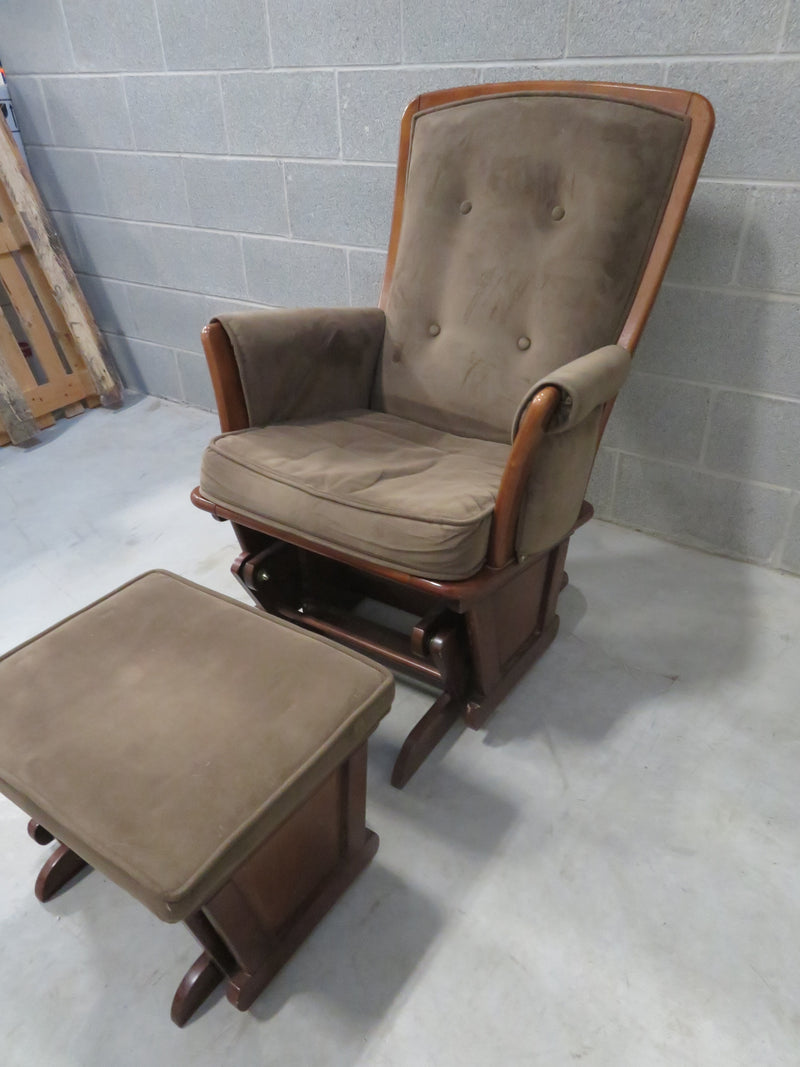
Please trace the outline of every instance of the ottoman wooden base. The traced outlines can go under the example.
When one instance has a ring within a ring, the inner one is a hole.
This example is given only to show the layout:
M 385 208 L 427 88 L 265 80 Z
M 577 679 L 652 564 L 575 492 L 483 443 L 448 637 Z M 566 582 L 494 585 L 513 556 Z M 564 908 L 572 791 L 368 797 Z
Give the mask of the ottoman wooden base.
M 183 922 L 205 949 L 181 980 L 172 1002 L 171 1019 L 181 1028 L 220 983 L 227 980 L 227 999 L 238 1009 L 245 1012 L 376 853 L 380 838 L 365 826 L 367 745 L 363 745 L 323 783 L 319 789 L 241 865 L 222 889 Z M 89 864 L 67 846 L 60 843 L 44 864 L 36 880 L 35 895 L 42 903 L 51 899 Z M 31 837 L 43 846 L 55 840 L 45 827 L 31 819 L 27 827 Z
M 167 922 L 184 922 L 204 950 L 180 983 L 172 1004 L 172 1020 L 181 1027 L 222 981 L 232 1004 L 244 1012 L 378 850 L 378 838 L 365 825 L 367 738 L 391 705 L 393 682 L 388 672 L 361 657 L 168 574 L 157 572 L 143 576 L 0 659 L 0 690 L 9 695 L 0 717 L 0 789 L 31 816 L 27 832 L 39 844 L 58 843 L 36 880 L 36 897 L 46 902 L 87 866 L 96 867 Z M 104 671 L 101 691 L 92 668 L 79 655 L 88 635 L 93 639 Z M 58 665 L 72 672 L 72 687 L 58 706 L 50 697 Z

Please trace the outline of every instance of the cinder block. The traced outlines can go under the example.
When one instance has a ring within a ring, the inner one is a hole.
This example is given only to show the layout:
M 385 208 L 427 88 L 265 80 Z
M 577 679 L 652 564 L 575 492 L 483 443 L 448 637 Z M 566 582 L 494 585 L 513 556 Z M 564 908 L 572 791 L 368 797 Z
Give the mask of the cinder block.
M 81 274 L 77 276 L 80 287 L 86 298 L 99 329 L 103 331 L 118 334 L 134 334 L 134 319 L 128 299 L 128 288 L 126 283 L 114 281 L 110 279 Z
M 525 0 L 474 0 L 467 8 L 453 0 L 442 3 L 432 3 L 428 0 L 403 0 L 404 61 L 410 63 L 542 58 L 563 56 L 566 37 L 567 0 L 551 0 L 547 3 L 531 4 Z
M 161 76 L 135 76 L 125 78 L 125 88 L 136 146 L 139 150 L 171 152 L 224 152 L 226 144 L 221 100 L 217 75 L 211 74 L 174 74 Z
M 387 70 L 339 71 L 338 76 L 343 155 L 345 159 L 396 162 L 398 154 L 400 121 L 407 104 L 418 95 L 432 90 L 476 83 L 481 79 L 479 69 L 470 67 L 454 67 L 413 70 Z
M 711 383 L 800 397 L 800 360 L 796 359 L 797 339 L 800 334 L 800 302 L 768 300 L 734 293 L 716 293 L 664 286 L 652 313 L 636 356 L 636 369 L 684 378 L 701 383 Z
M 47 206 L 52 210 L 60 210 L 93 214 L 106 214 L 106 204 L 95 154 L 89 151 L 68 149 L 46 148 L 32 146 L 27 149 L 28 161 L 37 186 Z
M 267 160 L 248 160 L 233 158 L 184 158 L 183 166 L 192 222 L 196 226 L 242 232 L 285 235 L 289 233 L 283 175 L 279 162 Z
M 204 70 L 269 67 L 269 56 L 265 0 L 228 0 L 223 4 L 216 0 L 170 0 L 159 5 L 159 17 L 167 70 Z
M 54 140 L 59 146 L 116 149 L 130 149 L 135 147 L 121 78 L 116 76 L 51 77 L 42 81 L 42 85 Z
M 618 453 L 605 447 L 601 447 L 596 457 L 594 466 L 586 493 L 586 499 L 594 506 L 596 518 L 608 519 L 612 517 L 613 494 L 615 475 Z
M 800 402 L 756 396 L 743 393 L 721 392 L 713 404 L 705 464 L 710 469 L 781 487 L 800 489 L 800 465 L 797 460 L 797 443 L 800 439 Z
M 194 293 L 227 295 L 233 297 L 241 297 L 246 295 L 242 256 L 238 236 L 204 230 L 166 226 L 151 226 L 150 231 L 151 246 L 157 266 L 157 280 L 164 286 Z
M 684 467 L 622 454 L 620 458 L 616 484 L 614 519 L 626 525 L 663 535 L 681 543 L 766 563 L 771 558 L 786 522 L 788 493 L 746 482 L 730 480 Z
M 231 73 L 222 75 L 222 91 L 230 148 L 233 154 L 321 158 L 333 158 L 339 155 L 339 140 L 336 101 L 335 75 L 331 72 L 284 72 Z
M 255 237 L 242 237 L 249 298 L 273 306 L 299 307 L 316 306 L 347 306 L 348 293 L 345 250 L 317 245 Z
M 628 452 L 686 462 L 699 459 L 710 401 L 710 392 L 708 388 L 675 381 L 661 376 L 634 372 L 623 387 L 611 415 L 604 437 L 605 445 Z
M 75 70 L 67 29 L 59 0 L 38 0 L 37 4 L 28 0 L 4 0 L 2 8 L 2 59 L 4 68 L 8 74 L 27 73 L 57 73 Z
M 135 391 L 181 401 L 183 397 L 175 353 L 170 349 L 138 340 L 106 333 L 105 337 L 109 350 L 126 387 Z
M 350 305 L 356 307 L 372 307 L 377 305 L 383 281 L 387 254 L 378 252 L 349 250 L 348 255 L 350 286 Z
M 202 353 L 201 332 L 208 320 L 208 297 L 204 295 L 154 287 L 131 284 L 126 288 L 133 320 L 130 332 L 135 337 L 190 352 Z
M 800 575 L 800 497 L 794 503 L 794 512 L 780 562 L 781 568 Z
M 772 51 L 777 47 L 784 8 L 784 0 L 763 0 L 759 4 L 743 5 L 734 0 L 694 0 L 684 17 L 671 5 L 660 0 L 617 0 L 613 3 L 600 5 L 589 0 L 574 0 L 571 12 L 567 54 L 571 56 L 620 55 L 680 55 L 724 53 L 750 53 Z
M 180 157 L 174 156 L 161 156 L 150 154 L 132 154 L 102 153 L 97 157 L 105 191 L 108 214 L 122 219 L 183 224 L 189 224 L 190 219 Z
M 182 387 L 184 401 L 190 405 L 211 411 L 216 411 L 216 403 L 207 364 L 205 358 L 189 352 L 176 351 L 178 370 Z
M 789 12 L 782 46 L 782 50 L 786 52 L 796 52 L 800 51 L 800 0 L 790 0 Z
M 737 280 L 743 286 L 800 295 L 800 190 L 791 188 L 759 188 L 752 189 L 753 213 L 746 235 Z M 797 73 L 800 79 L 800 64 Z
M 395 181 L 395 167 L 389 166 L 346 164 L 314 164 L 288 163 L 286 167 L 286 184 L 292 235 L 296 237 L 323 242 L 357 245 L 375 248 L 385 248 L 388 242 Z
M 718 62 L 696 61 L 669 65 L 667 72 L 667 84 L 677 88 L 687 88 L 707 96 L 716 110 L 716 126 L 704 167 L 703 176 L 753 179 L 800 180 L 800 139 L 788 133 L 796 128 L 797 112 L 797 85 L 800 78 L 800 60 L 786 58 L 773 61 Z M 752 12 L 759 13 L 759 5 L 752 5 Z
M 53 139 L 44 99 L 40 78 L 25 76 L 9 77 L 9 89 L 15 113 L 25 146 L 51 144 Z
M 158 280 L 158 267 L 153 250 L 148 225 L 76 214 L 73 218 L 78 244 L 78 268 L 84 272 L 106 278 L 150 284 Z
M 264 309 L 268 306 L 258 302 L 247 300 L 234 300 L 217 296 L 206 297 L 207 301 L 207 316 L 206 321 L 210 321 L 213 317 L 224 314 L 236 314 L 238 313 Z
M 612 60 L 588 64 L 576 64 L 566 61 L 551 64 L 532 63 L 504 64 L 483 68 L 481 81 L 486 84 L 497 82 L 537 80 L 561 80 L 619 82 L 646 85 L 661 85 L 663 81 L 664 65 L 656 62 Z
M 82 71 L 118 71 L 163 70 L 164 64 L 154 0 L 140 0 L 136 3 L 126 0 L 105 0 L 99 5 L 96 0 L 62 0 L 77 67 Z
M 738 248 L 743 229 L 748 193 L 747 187 L 702 181 L 697 185 L 673 254 L 666 279 L 680 283 L 722 286 L 731 282 Z
M 400 49 L 401 33 L 400 0 L 384 0 L 379 5 L 361 0 L 338 0 L 333 7 L 328 0 L 270 0 L 269 15 L 273 60 L 276 67 L 363 65 L 398 63 L 402 58 Z

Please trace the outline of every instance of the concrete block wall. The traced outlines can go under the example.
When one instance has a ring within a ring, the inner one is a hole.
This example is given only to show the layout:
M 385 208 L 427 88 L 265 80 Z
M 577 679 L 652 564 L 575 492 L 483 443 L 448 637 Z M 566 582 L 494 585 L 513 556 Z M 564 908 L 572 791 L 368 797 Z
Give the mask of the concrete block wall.
M 389 228 L 399 119 L 406 101 L 425 89 L 483 81 L 544 78 L 604 79 L 687 87 L 708 95 L 718 112 L 715 137 L 672 266 L 601 450 L 590 492 L 600 516 L 692 545 L 800 573 L 800 37 L 800 0 L 691 0 L 677 8 L 660 0 L 470 0 L 382 0 L 5 0 L 0 10 L 0 50 L 33 170 L 126 382 L 133 388 L 208 408 L 214 402 L 199 343 L 199 328 L 216 311 L 254 305 L 373 304 L 377 298 Z

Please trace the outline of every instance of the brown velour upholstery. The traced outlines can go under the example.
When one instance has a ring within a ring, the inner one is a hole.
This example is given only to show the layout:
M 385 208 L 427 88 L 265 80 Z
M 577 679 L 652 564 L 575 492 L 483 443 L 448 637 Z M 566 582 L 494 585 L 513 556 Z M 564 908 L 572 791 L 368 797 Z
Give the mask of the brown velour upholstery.
M 268 514 L 276 526 L 301 533 L 333 548 L 344 548 L 377 563 L 389 559 L 406 571 L 435 578 L 457 578 L 477 572 L 485 558 L 495 497 L 510 447 L 491 441 L 461 437 L 384 413 L 364 410 L 339 413 L 335 418 L 306 419 L 215 437 L 204 456 L 201 483 L 206 494 L 256 518 Z M 264 482 L 269 479 L 270 491 L 265 500 Z
M 392 703 L 393 681 L 388 671 L 345 649 L 165 572 L 149 572 L 0 659 L 0 691 L 3 695 L 0 790 L 75 852 L 133 894 L 161 919 L 175 923 L 193 912 L 227 881 L 234 870 L 369 736 Z
M 414 119 L 401 237 L 386 311 L 387 329 L 375 400 L 382 409 L 453 432 L 505 441 L 519 402 L 535 382 L 566 363 L 617 340 L 671 186 L 686 131 L 686 120 L 622 102 L 587 97 L 520 93 L 460 102 L 419 112 Z
M 575 406 L 568 424 L 571 440 L 546 443 L 537 461 L 517 535 L 517 550 L 522 557 L 545 549 L 563 537 L 577 517 L 596 448 L 600 405 L 617 394 L 629 362 L 623 358 L 611 370 L 593 351 L 617 340 L 671 188 L 686 133 L 686 119 L 652 109 L 600 98 L 512 93 L 420 111 L 414 121 L 401 236 L 385 319 L 380 309 L 265 311 L 219 317 L 235 352 L 251 425 L 260 427 L 367 406 L 409 421 L 403 439 L 411 442 L 425 427 L 479 440 L 508 444 L 521 402 L 556 370 L 578 359 L 598 365 L 589 399 Z M 367 438 L 359 442 L 346 427 L 325 431 L 326 445 L 336 435 L 335 501 L 313 473 L 292 479 L 292 494 L 280 487 L 281 447 L 289 458 L 314 448 L 321 428 L 300 422 L 231 449 L 251 474 L 246 483 L 231 466 L 228 483 L 218 470 L 223 442 L 217 440 L 200 480 L 203 494 L 295 534 L 318 537 L 331 526 L 326 542 L 359 557 L 432 578 L 466 578 L 481 568 L 487 543 L 485 506 L 474 517 L 469 550 L 462 553 L 443 529 L 437 553 L 435 528 L 422 551 L 413 541 L 404 552 L 405 528 L 402 519 L 375 541 L 363 508 L 383 515 L 382 528 L 422 507 L 422 522 L 430 478 L 392 478 L 392 495 L 374 494 L 367 505 L 361 494 Z M 439 492 L 445 514 L 463 509 L 446 498 L 462 491 L 463 481 L 442 479 Z M 476 473 L 478 490 L 496 494 L 503 471 L 499 467 L 493 486 Z M 349 492 L 345 439 L 352 440 L 353 496 Z M 413 469 L 427 463 L 424 451 L 410 458 Z M 382 479 L 379 451 L 372 477 Z M 342 508 L 353 508 L 352 522 L 342 519 Z
M 592 511 L 583 499 L 602 431 L 663 277 L 713 129 L 713 108 L 698 94 L 665 88 L 582 82 L 524 82 L 434 91 L 412 100 L 402 121 L 394 213 L 380 309 L 269 311 L 219 317 L 203 334 L 224 431 L 206 450 L 195 504 L 232 523 L 243 551 L 233 570 L 261 607 L 382 658 L 397 669 L 442 686 L 443 695 L 407 738 L 392 779 L 402 785 L 458 714 L 476 728 L 557 633 L 556 607 L 570 534 Z M 385 628 L 368 628 L 353 606 L 366 595 L 419 616 L 405 643 Z

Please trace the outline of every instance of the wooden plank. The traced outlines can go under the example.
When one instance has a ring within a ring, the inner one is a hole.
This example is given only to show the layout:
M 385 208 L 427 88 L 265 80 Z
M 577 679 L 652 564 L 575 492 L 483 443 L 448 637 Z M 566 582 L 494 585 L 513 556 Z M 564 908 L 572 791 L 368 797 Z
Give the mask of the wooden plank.
M 15 379 L 19 389 L 23 393 L 27 390 L 36 387 L 37 383 L 33 374 L 4 313 L 0 312 L 0 354 L 7 369 Z
M 11 370 L 10 363 L 6 358 L 6 353 L 15 352 L 24 361 L 15 338 L 4 315 L 0 314 L 0 424 L 12 443 L 19 444 L 36 436 L 37 428 L 33 415 L 17 380 Z
M 49 321 L 50 328 L 55 335 L 72 371 L 84 370 L 86 365 L 67 327 L 63 312 L 56 300 L 32 248 L 28 246 L 20 251 L 19 255 L 26 275 Z
M 88 376 L 88 372 L 84 371 L 79 373 L 66 376 L 59 382 L 38 385 L 31 389 L 22 391 L 24 398 L 33 414 L 38 417 L 63 408 L 81 401 L 94 387 Z
M 13 256 L 8 253 L 0 253 L 0 277 L 27 337 L 50 382 L 56 382 L 64 378 L 67 372 L 52 339 L 47 324 L 41 314 L 28 284 Z
M 5 188 L 59 306 L 62 310 L 67 327 L 83 357 L 97 393 L 106 404 L 119 404 L 121 400 L 121 385 L 105 359 L 103 342 L 56 231 L 23 162 L 6 124 L 0 122 L 0 180 Z
M 82 401 L 78 401 L 68 405 L 64 408 L 63 412 L 64 418 L 72 418 L 80 414 L 85 410 Z

